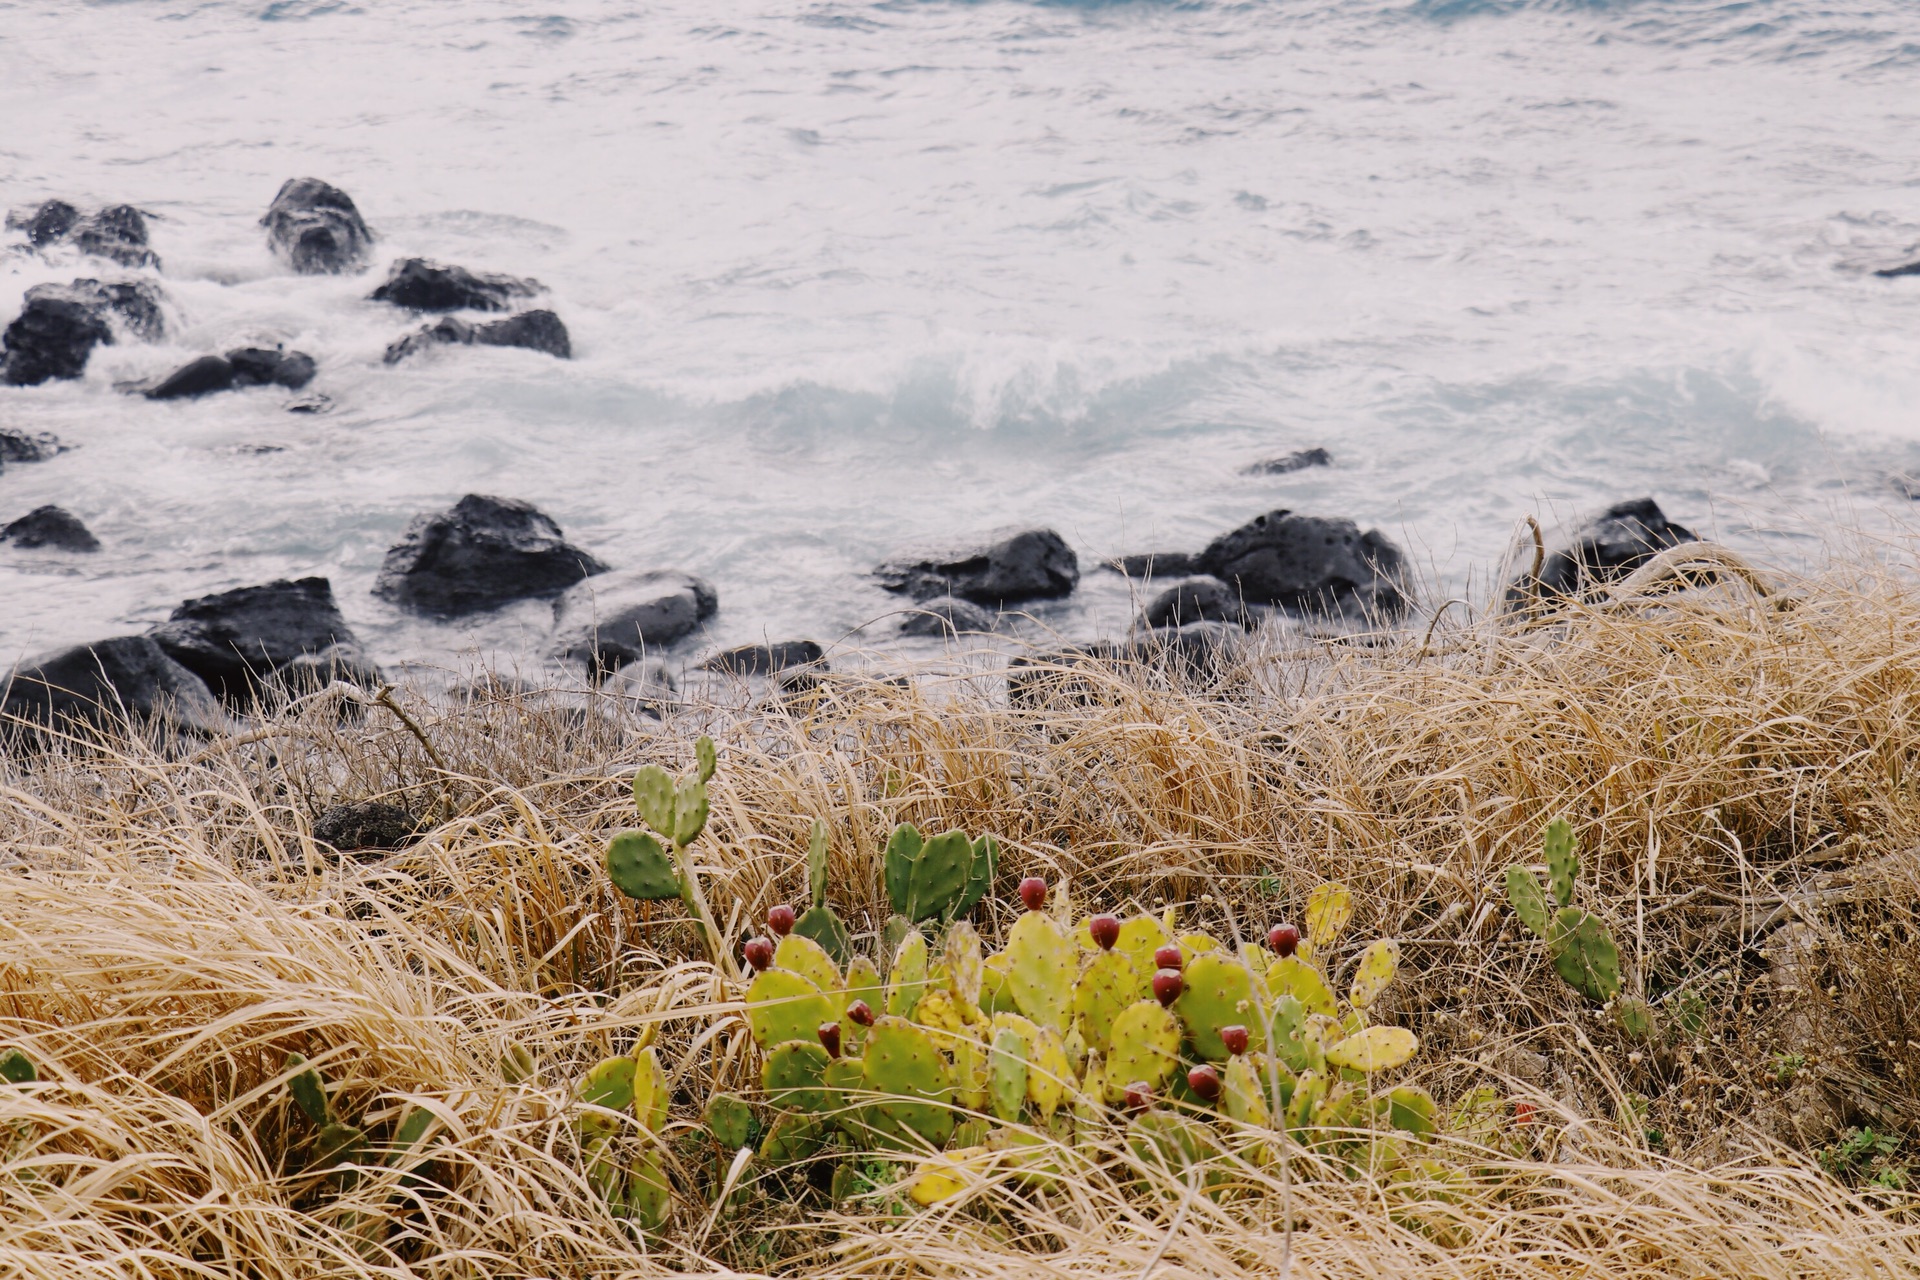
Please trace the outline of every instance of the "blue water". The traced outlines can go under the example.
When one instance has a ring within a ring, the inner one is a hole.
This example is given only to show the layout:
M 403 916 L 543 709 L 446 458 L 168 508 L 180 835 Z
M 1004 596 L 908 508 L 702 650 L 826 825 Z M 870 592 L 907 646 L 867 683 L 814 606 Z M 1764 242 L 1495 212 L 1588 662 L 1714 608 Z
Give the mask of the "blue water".
M 87 559 L 0 548 L 0 659 L 145 626 L 186 596 L 288 574 L 325 573 L 377 657 L 458 665 L 476 654 L 538 659 L 548 611 L 531 605 L 450 626 L 408 620 L 367 594 L 383 552 L 411 516 L 477 490 L 531 499 L 611 564 L 689 569 L 717 583 L 723 612 L 688 652 L 765 637 L 837 640 L 895 607 L 862 573 L 897 545 L 1013 523 L 1057 526 L 1085 558 L 1190 546 L 1277 505 L 1379 525 L 1414 554 L 1431 600 L 1481 597 L 1518 521 L 1652 492 L 1673 516 L 1782 563 L 1804 559 L 1834 520 L 1879 533 L 1903 528 L 1911 505 L 1887 475 L 1920 469 L 1920 278 L 1877 280 L 1871 270 L 1920 257 L 1920 15 L 1911 4 L 1597 2 L 981 3 L 162 3 L 0 4 L 0 204 L 133 201 L 151 212 L 177 331 L 165 345 L 103 348 L 80 383 L 0 392 L 0 426 L 57 432 L 77 449 L 0 475 L 0 519 L 55 501 L 81 515 L 107 546 Z M 541 278 L 573 333 L 577 360 L 464 348 L 385 368 L 380 350 L 414 322 L 364 299 L 387 260 L 412 253 Z M 282 179 L 304 173 L 350 190 L 382 240 L 369 277 L 297 279 L 269 258 L 257 220 Z M 201 353 L 264 339 L 313 353 L 333 413 L 291 416 L 278 392 L 155 405 L 113 391 Z M 1132 610 L 1124 583 L 1091 573 L 1079 599 L 1044 611 L 1044 624 L 1069 637 L 1119 630 Z M 83 271 L 12 247 L 0 254 L 0 321 L 26 286 Z M 1310 445 L 1331 450 L 1333 468 L 1255 479 L 1245 463 Z

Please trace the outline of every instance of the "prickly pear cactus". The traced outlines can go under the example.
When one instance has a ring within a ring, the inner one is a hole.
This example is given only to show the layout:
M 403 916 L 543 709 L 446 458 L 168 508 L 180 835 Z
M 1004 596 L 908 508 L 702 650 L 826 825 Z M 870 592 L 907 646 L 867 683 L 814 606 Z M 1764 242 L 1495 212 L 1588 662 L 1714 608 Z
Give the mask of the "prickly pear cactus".
M 1349 999 L 1353 1007 L 1364 1012 L 1372 1007 L 1397 974 L 1400 955 L 1397 944 L 1387 939 L 1371 943 L 1361 955 L 1351 987 Z
M 1148 990 L 1158 967 L 1153 958 L 1155 950 L 1172 943 L 1172 935 L 1162 922 L 1150 916 L 1140 915 L 1123 921 L 1118 939 L 1113 950 L 1128 957 L 1135 969 L 1137 998 Z
M 579 1086 L 578 1096 L 582 1109 L 576 1118 L 579 1131 L 585 1141 L 605 1140 L 619 1130 L 619 1122 L 603 1112 L 625 1113 L 630 1109 L 634 1101 L 635 1061 L 630 1056 L 604 1060 L 592 1067 Z
M 668 1116 L 671 1092 L 654 1048 L 647 1047 L 632 1054 L 635 1065 L 632 1109 L 644 1130 L 656 1136 L 663 1132 Z
M 780 1115 L 768 1128 L 762 1139 L 759 1155 L 763 1161 L 776 1167 L 807 1159 L 819 1151 L 827 1135 L 827 1128 L 818 1118 L 806 1113 L 793 1112 Z
M 1231 1056 L 1220 1036 L 1220 1027 L 1238 1025 L 1247 1027 L 1252 1048 L 1264 1047 L 1264 1018 L 1255 997 L 1252 975 L 1242 964 L 1215 951 L 1194 956 L 1184 970 L 1184 989 L 1172 1007 L 1199 1057 L 1219 1063 Z
M 716 1093 L 709 1101 L 704 1116 L 704 1122 L 709 1134 L 717 1142 L 731 1151 L 750 1145 L 755 1121 L 752 1109 L 744 1099 L 729 1093 Z
M 1127 1008 L 1145 994 L 1146 985 L 1141 982 L 1131 957 L 1116 947 L 1113 951 L 1093 951 L 1074 984 L 1072 1005 L 1075 1022 L 1087 1047 L 1104 1052 L 1109 1044 L 1113 1022 Z
M 673 779 L 665 770 L 657 766 L 649 765 L 639 769 L 634 776 L 632 790 L 638 812 L 644 822 L 655 831 L 672 837 L 676 810 L 675 785 Z
M 1315 888 L 1310 895 L 1305 915 L 1306 927 L 1305 945 L 1300 949 L 1310 957 L 1316 955 L 1337 943 L 1352 918 L 1353 908 L 1351 891 L 1339 883 L 1325 883 Z
M 1307 1013 L 1332 1016 L 1338 1012 L 1338 1003 L 1318 971 L 1296 957 L 1287 957 L 1269 965 L 1265 977 L 1267 988 L 1274 996 L 1291 995 L 1297 1000 Z
M 827 867 L 830 839 L 827 823 L 816 819 L 812 826 L 809 845 L 808 877 L 809 907 L 795 922 L 793 932 L 817 943 L 838 963 L 849 963 L 853 953 L 852 939 L 845 925 L 826 903 Z
M 1333 1066 L 1367 1073 L 1371 1073 L 1396 1067 L 1411 1059 L 1418 1047 L 1418 1040 L 1412 1032 L 1399 1027 L 1373 1026 L 1359 1031 L 1327 1047 L 1325 1051 L 1326 1061 Z
M 1050 1027 L 1039 1028 L 1030 1046 L 1031 1053 L 1027 1078 L 1027 1099 L 1044 1120 L 1051 1120 L 1076 1081 L 1067 1050 L 1060 1036 Z
M 925 938 L 916 930 L 911 930 L 899 946 L 887 984 L 886 1012 L 893 1016 L 911 1017 L 917 1007 L 927 987 L 928 949 Z
M 1387 1118 L 1391 1128 L 1425 1138 L 1437 1133 L 1439 1128 L 1438 1107 L 1431 1095 L 1418 1087 L 1402 1085 L 1390 1090 L 1384 1097 L 1387 1108 Z
M 800 935 L 796 930 L 783 937 L 775 949 L 774 967 L 802 974 L 833 1002 L 842 989 L 841 973 L 832 959 L 818 943 Z
M 325 1092 L 324 1083 L 317 1069 L 308 1065 L 305 1056 L 292 1052 L 286 1061 L 289 1069 L 302 1068 L 288 1080 L 288 1091 L 301 1110 L 314 1125 L 323 1126 L 329 1124 L 333 1117 Z
M 926 1144 L 938 1147 L 948 1139 L 956 1121 L 951 1105 L 955 1088 L 945 1060 L 926 1031 L 902 1018 L 889 1016 L 878 1019 L 872 1028 L 863 1060 L 864 1083 L 870 1092 L 883 1096 L 863 1108 L 864 1119 L 885 1145 L 908 1148 Z
M 769 968 L 755 977 L 746 994 L 747 1016 L 755 1041 L 764 1048 L 795 1040 L 816 1040 L 819 1025 L 835 1020 L 834 1006 L 816 984 L 801 974 L 780 968 Z
M 1038 1024 L 1063 1032 L 1067 1026 L 1077 968 L 1077 954 L 1072 940 L 1051 917 L 1041 911 L 1028 911 L 1021 916 L 1010 932 L 1005 950 L 1008 957 L 1007 986 L 1019 1011 Z
M 778 1045 L 767 1055 L 763 1069 L 763 1084 L 769 1105 L 778 1110 L 820 1114 L 828 1110 L 829 1101 L 822 1081 L 831 1058 L 817 1040 L 811 1042 L 792 1041 Z
M 1257 1077 L 1252 1056 L 1242 1055 L 1231 1058 L 1223 1075 L 1220 1108 L 1231 1120 L 1254 1126 L 1264 1127 L 1271 1123 L 1264 1083 Z
M 1030 1047 L 1015 1029 L 1004 1026 L 995 1031 L 988 1058 L 989 1104 L 996 1118 L 1008 1123 L 1016 1122 L 1026 1099 Z
M 1516 914 L 1528 929 L 1543 940 L 1547 938 L 1550 926 L 1550 910 L 1547 897 L 1535 875 L 1523 867 L 1515 866 L 1509 868 L 1506 874 L 1506 887 L 1507 897 Z
M 0 1053 L 0 1079 L 11 1084 L 23 1084 L 35 1082 L 39 1076 L 31 1059 L 22 1051 L 16 1048 L 8 1048 L 4 1053 Z
M 1110 1103 L 1121 1102 L 1129 1085 L 1138 1080 L 1157 1088 L 1177 1067 L 1181 1036 L 1180 1027 L 1173 1015 L 1153 1000 L 1142 1000 L 1126 1009 L 1113 1025 L 1110 1050 L 1105 1059 L 1104 1094 Z
M 627 1217 L 648 1233 L 657 1233 L 671 1220 L 672 1198 L 670 1187 L 657 1153 L 649 1152 L 636 1161 L 628 1176 L 625 1212 Z
M 963 920 L 955 922 L 948 930 L 943 948 L 943 957 L 949 989 L 963 1005 L 978 1008 L 984 975 L 983 950 L 979 936 L 971 924 Z
M 680 876 L 672 858 L 655 837 L 646 832 L 632 830 L 618 834 L 609 842 L 605 862 L 611 882 L 626 896 L 640 900 L 654 901 L 679 898 L 682 891 Z
M 1592 915 L 1573 907 L 1563 907 L 1555 916 L 1549 933 L 1549 950 L 1555 970 L 1570 986 L 1597 1003 L 1603 1003 L 1619 995 L 1621 985 L 1618 950 L 1605 927 Z
M 1564 818 L 1553 820 L 1545 829 L 1544 848 L 1548 869 L 1549 886 L 1558 905 L 1563 908 L 1571 906 L 1580 869 L 1580 864 L 1572 829 Z

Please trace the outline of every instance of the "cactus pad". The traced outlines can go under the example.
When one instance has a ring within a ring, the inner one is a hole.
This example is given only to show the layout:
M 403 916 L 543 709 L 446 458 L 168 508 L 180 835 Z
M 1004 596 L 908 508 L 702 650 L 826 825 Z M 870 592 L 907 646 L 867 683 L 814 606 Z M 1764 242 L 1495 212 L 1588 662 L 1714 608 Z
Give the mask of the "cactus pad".
M 866 1089 L 884 1096 L 864 1108 L 866 1120 L 882 1140 L 894 1146 L 943 1145 L 956 1123 L 950 1105 L 955 1088 L 945 1061 L 926 1031 L 903 1019 L 891 1016 L 878 1019 L 872 1028 L 863 1062 Z
M 1398 1027 L 1374 1026 L 1362 1030 L 1327 1047 L 1325 1051 L 1327 1063 L 1336 1067 L 1370 1073 L 1403 1065 L 1418 1049 L 1418 1038 L 1410 1031 Z
M 1074 1080 L 1068 1054 L 1060 1037 L 1051 1027 L 1041 1027 L 1031 1044 L 1027 1082 L 1027 1097 L 1043 1118 L 1050 1120 L 1063 1101 Z
M 1310 1071 L 1299 1076 L 1286 1110 L 1287 1127 L 1296 1133 L 1319 1123 L 1321 1108 L 1327 1094 L 1327 1079 L 1319 1072 Z
M 746 994 L 747 1016 L 756 1042 L 766 1049 L 787 1041 L 817 1039 L 817 1029 L 823 1023 L 834 1020 L 834 1007 L 816 985 L 802 974 L 778 968 L 770 968 L 755 977 Z
M 696 778 L 702 783 L 709 782 L 714 775 L 717 767 L 717 751 L 710 737 L 703 735 L 696 740 L 695 747 Z
M 972 909 L 989 890 L 998 867 L 999 843 L 992 835 L 984 835 L 973 841 L 970 849 L 971 861 L 967 883 L 953 913 L 955 917 L 963 915 Z
M 657 1154 L 649 1153 L 638 1160 L 629 1174 L 625 1207 L 626 1216 L 647 1232 L 659 1232 L 671 1218 L 672 1200 L 671 1191 Z
M 1388 1121 L 1393 1129 L 1411 1133 L 1420 1138 L 1430 1137 L 1438 1131 L 1438 1110 L 1434 1099 L 1424 1090 L 1414 1086 L 1397 1086 L 1386 1095 Z
M 885 884 L 894 909 L 911 921 L 950 920 L 958 914 L 974 873 L 974 847 L 963 832 L 953 830 L 931 839 L 923 839 L 916 828 L 903 823 L 890 838 L 885 855 Z
M 1331 1016 L 1337 1013 L 1338 1004 L 1318 971 L 1296 957 L 1287 957 L 1270 965 L 1265 976 L 1266 985 L 1273 996 L 1292 995 L 1307 1013 Z
M 1398 969 L 1400 954 L 1397 944 L 1388 940 L 1380 940 L 1369 945 L 1362 954 L 1357 966 L 1350 993 L 1350 1003 L 1358 1010 L 1370 1009 L 1394 978 Z
M 931 1030 L 949 1035 L 964 1035 L 969 1022 L 956 998 L 946 988 L 932 988 L 922 995 L 911 1020 Z
M 317 1069 L 307 1065 L 307 1058 L 294 1052 L 287 1057 L 288 1068 L 303 1068 L 289 1079 L 288 1088 L 296 1103 L 313 1124 L 323 1126 L 331 1121 L 331 1113 L 320 1074 Z
M 1077 968 L 1077 954 L 1073 941 L 1052 918 L 1041 911 L 1025 912 L 1010 931 L 1005 951 L 1008 957 L 1007 985 L 1020 1012 L 1036 1023 L 1065 1031 Z
M 1288 994 L 1275 998 L 1272 1012 L 1273 1050 L 1280 1062 L 1295 1074 L 1324 1067 L 1318 1037 L 1313 1035 L 1308 1025 L 1308 1013 L 1296 997 Z
M 1005 952 L 996 952 L 986 957 L 983 965 L 982 984 L 979 1006 L 985 1014 L 991 1015 L 1003 1012 L 1017 1012 L 1017 1008 L 1007 984 L 1007 958 Z
M 332 1122 L 323 1126 L 316 1138 L 314 1158 L 316 1165 L 323 1166 L 357 1161 L 366 1140 L 364 1132 L 353 1125 L 340 1122 Z
M 801 936 L 796 929 L 782 938 L 776 948 L 773 963 L 775 968 L 785 969 L 803 975 L 828 997 L 830 1003 L 840 1003 L 837 999 L 841 991 L 841 975 L 837 966 L 821 945 L 810 938 Z
M 928 963 L 928 950 L 926 940 L 917 929 L 911 929 L 899 947 L 888 980 L 886 1011 L 893 1016 L 911 1017 L 925 991 Z
M 1172 1014 L 1153 1000 L 1142 1000 L 1124 1010 L 1113 1026 L 1110 1051 L 1106 1054 L 1104 1092 L 1109 1103 L 1122 1100 L 1129 1084 L 1141 1080 L 1157 1088 L 1177 1066 L 1181 1037 L 1179 1024 Z
M 1548 871 L 1549 886 L 1557 903 L 1563 908 L 1571 906 L 1580 865 L 1572 828 L 1562 817 L 1550 823 L 1545 830 L 1543 841 Z
M 1003 1027 L 995 1032 L 988 1058 L 989 1103 L 996 1118 L 1009 1123 L 1017 1122 L 1027 1095 L 1029 1047 L 1017 1031 L 1010 1027 Z
M 671 837 L 674 830 L 676 809 L 675 788 L 672 778 L 658 766 L 648 765 L 639 769 L 634 776 L 632 790 L 638 812 L 643 821 L 656 832 Z
M 1220 1027 L 1238 1024 L 1248 1028 L 1252 1048 L 1264 1046 L 1264 1021 L 1255 998 L 1252 974 L 1237 961 L 1216 952 L 1204 952 L 1193 957 L 1185 968 L 1183 992 L 1171 1007 L 1183 1025 L 1196 1054 L 1215 1063 L 1231 1057 L 1219 1034 Z
M 1305 915 L 1306 925 L 1306 938 L 1316 950 L 1335 944 L 1344 932 L 1352 917 L 1353 907 L 1351 892 L 1344 885 L 1326 882 L 1311 892 Z
M 1171 934 L 1161 921 L 1145 914 L 1124 920 L 1113 951 L 1125 955 L 1133 962 L 1137 984 L 1137 998 L 1143 998 L 1158 967 L 1153 958 L 1154 951 L 1172 942 Z
M 0 1080 L 12 1084 L 22 1084 L 34 1082 L 39 1076 L 31 1059 L 22 1051 L 16 1048 L 10 1048 L 0 1055 Z
M 606 869 L 614 886 L 629 898 L 652 901 L 676 898 L 681 894 L 680 876 L 672 858 L 653 835 L 632 829 L 618 834 L 609 842 L 605 857 Z
M 723 1092 L 714 1094 L 707 1106 L 704 1118 L 705 1126 L 714 1140 L 731 1151 L 750 1145 L 754 1120 L 751 1106 L 737 1095 Z
M 1614 1020 L 1625 1034 L 1636 1041 L 1646 1041 L 1652 1038 L 1658 1025 L 1656 1012 L 1645 1000 L 1630 997 L 1615 1000 L 1613 1011 Z
M 703 831 L 709 816 L 709 797 L 705 781 L 693 780 L 680 783 L 676 788 L 673 826 L 672 831 L 674 842 L 681 847 L 691 844 Z
M 1271 1122 L 1263 1085 L 1256 1073 L 1253 1059 L 1246 1054 L 1230 1059 L 1224 1074 L 1218 1108 L 1232 1120 L 1245 1124 L 1264 1127 Z
M 654 1048 L 648 1047 L 634 1054 L 635 1069 L 633 1079 L 633 1113 L 646 1131 L 656 1136 L 663 1132 L 668 1116 L 671 1092 Z
M 818 1151 L 827 1133 L 820 1121 L 809 1114 L 795 1112 L 781 1115 L 767 1130 L 762 1140 L 759 1155 L 762 1160 L 776 1167 L 808 1158 Z
M 796 922 L 790 936 L 799 936 L 812 940 L 837 962 L 849 960 L 853 952 L 852 938 L 845 925 L 830 907 L 816 905 L 801 915 Z
M 617 1112 L 626 1112 L 634 1102 L 635 1061 L 628 1056 L 603 1060 L 594 1066 L 582 1081 L 577 1094 L 582 1105 Z M 610 1136 L 618 1127 L 617 1122 L 606 1116 L 592 1112 L 582 1112 L 578 1121 L 580 1132 L 589 1140 Z
M 1547 897 L 1535 875 L 1524 867 L 1515 866 L 1509 868 L 1506 874 L 1506 892 L 1509 903 L 1523 924 L 1533 933 L 1544 940 L 1548 936 L 1550 925 L 1550 910 Z
M 984 973 L 983 952 L 979 935 L 971 924 L 963 920 L 955 923 L 948 930 L 943 948 L 943 954 L 949 987 L 964 1005 L 977 1006 L 980 1000 Z
M 533 1079 L 537 1072 L 537 1062 L 525 1045 L 510 1040 L 501 1056 L 502 1079 L 509 1084 L 517 1084 Z
M 1567 983 L 1598 1004 L 1618 996 L 1621 986 L 1618 951 L 1608 932 L 1597 918 L 1576 908 L 1563 907 L 1554 918 L 1549 937 L 1549 950 L 1555 969 Z
M 1145 994 L 1145 987 L 1140 981 L 1132 959 L 1117 949 L 1110 951 L 1093 951 L 1074 985 L 1073 1008 L 1075 1023 L 1086 1046 L 1104 1051 L 1109 1046 L 1112 1024 L 1119 1014 Z
M 831 1060 L 825 1049 L 816 1040 L 812 1042 L 791 1041 L 778 1045 L 767 1055 L 763 1069 L 763 1086 L 770 1106 L 783 1111 L 800 1111 L 819 1115 L 829 1109 L 829 1101 L 823 1086 L 823 1075 Z

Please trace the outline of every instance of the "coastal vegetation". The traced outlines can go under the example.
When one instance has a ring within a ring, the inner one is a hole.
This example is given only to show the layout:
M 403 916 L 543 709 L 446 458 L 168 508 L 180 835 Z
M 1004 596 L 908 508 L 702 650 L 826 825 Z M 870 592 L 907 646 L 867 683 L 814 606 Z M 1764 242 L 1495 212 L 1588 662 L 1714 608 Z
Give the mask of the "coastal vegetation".
M 1019 699 L 988 661 L 759 686 L 734 704 L 655 705 L 478 680 L 365 694 L 339 683 L 283 700 L 222 735 L 176 739 L 149 725 L 13 732 L 0 804 L 0 1269 L 31 1277 L 792 1275 L 1869 1277 L 1920 1272 L 1920 987 L 1920 589 L 1865 561 L 1788 581 L 1730 569 L 1495 618 L 1444 610 L 1429 630 L 1312 640 L 1267 633 L 1223 670 L 1164 666 L 1141 654 L 1024 668 Z M 409 817 L 375 849 L 338 836 L 340 809 L 377 803 Z

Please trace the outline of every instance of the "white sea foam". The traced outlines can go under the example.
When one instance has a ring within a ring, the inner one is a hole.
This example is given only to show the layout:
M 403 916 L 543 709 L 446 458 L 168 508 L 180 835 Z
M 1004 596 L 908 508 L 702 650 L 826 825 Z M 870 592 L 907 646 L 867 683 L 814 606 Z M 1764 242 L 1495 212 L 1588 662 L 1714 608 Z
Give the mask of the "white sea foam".
M 186 596 L 288 574 L 325 573 L 379 657 L 445 660 L 462 648 L 537 650 L 543 605 L 452 627 L 408 621 L 367 595 L 383 551 L 412 514 L 478 490 L 531 499 L 612 564 L 685 568 L 715 580 L 723 599 L 711 643 L 839 634 L 896 606 L 861 575 L 895 545 L 1012 522 L 1056 525 L 1085 556 L 1189 547 L 1272 506 L 1355 517 L 1409 544 L 1442 598 L 1477 586 L 1520 516 L 1652 492 L 1674 516 L 1774 552 L 1838 503 L 1867 521 L 1899 515 L 1885 472 L 1920 468 L 1920 279 L 1880 280 L 1870 270 L 1920 257 L 1920 173 L 1913 156 L 1920 57 L 1903 3 L 1343 3 L 1054 5 L 774 3 L 243 3 L 0 4 L 0 203 L 132 201 L 150 212 L 179 326 L 164 345 L 102 348 L 81 383 L 0 392 L 0 426 L 61 434 L 76 451 L 0 475 L 0 519 L 54 501 L 82 515 L 107 548 L 85 559 L 0 549 L 0 658 L 144 626 Z M 541 278 L 574 335 L 577 359 L 455 348 L 389 369 L 380 351 L 418 321 L 363 299 L 387 261 L 410 253 Z M 369 277 L 297 279 L 269 259 L 257 220 L 282 179 L 306 173 L 351 191 L 382 239 Z M 266 338 L 311 352 L 334 412 L 295 417 L 268 391 L 157 405 L 112 390 L 206 351 Z M 1084 599 L 1049 616 L 1068 635 L 1124 626 L 1125 588 L 1090 577 Z M 26 286 L 100 267 L 0 253 L 0 320 Z M 1237 474 L 1252 459 L 1320 444 L 1337 465 L 1279 478 Z

